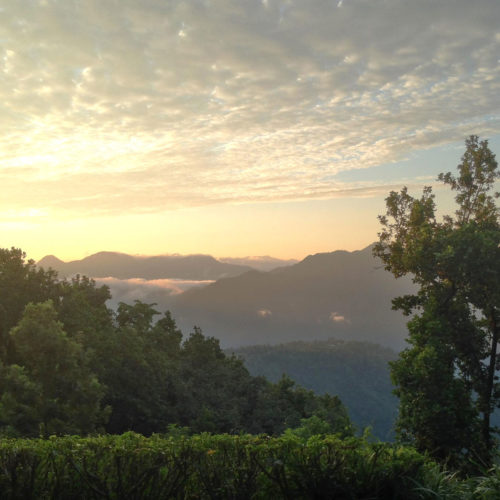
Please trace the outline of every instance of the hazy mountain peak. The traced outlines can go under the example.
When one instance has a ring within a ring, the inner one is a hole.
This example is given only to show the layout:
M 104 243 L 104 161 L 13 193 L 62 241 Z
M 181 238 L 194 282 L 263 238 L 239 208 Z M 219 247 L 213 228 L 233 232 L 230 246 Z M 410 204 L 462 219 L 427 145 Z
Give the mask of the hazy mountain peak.
M 160 279 L 207 280 L 214 280 L 225 277 L 237 276 L 252 269 L 252 267 L 221 262 L 209 255 L 198 254 L 184 256 L 180 255 L 140 256 L 134 256 L 118 252 L 102 251 L 79 260 L 64 262 L 53 255 L 45 257 L 38 262 L 39 267 L 51 267 L 62 276 L 69 276 L 80 274 L 95 278 L 113 277 L 121 279 L 142 278 L 148 280 Z
M 61 264 L 64 264 L 64 262 L 55 256 L 53 255 L 48 255 L 44 257 L 37 263 L 38 266 L 46 268 L 50 267 L 54 268 L 54 266 L 57 266 Z
M 370 341 L 400 349 L 404 344 L 406 319 L 398 312 L 391 310 L 391 300 L 396 296 L 410 293 L 414 288 L 409 278 L 397 280 L 380 265 L 380 260 L 373 257 L 370 246 L 362 250 L 352 252 L 341 250 L 310 255 L 297 264 L 275 269 L 270 272 L 250 272 L 216 282 L 205 287 L 193 288 L 175 298 L 172 310 L 183 327 L 188 328 L 195 324 L 202 325 L 205 332 L 219 338 L 225 346 L 237 346 L 261 343 L 277 343 L 294 340 L 318 340 L 333 336 L 344 339 Z
M 126 258 L 140 258 L 138 257 L 133 257 L 129 255 L 123 253 L 111 251 L 101 251 L 83 258 L 81 261 L 87 261 L 107 259 Z M 80 260 L 70 261 L 73 262 L 77 262 Z
M 245 257 L 238 257 L 240 258 L 228 257 L 220 258 L 219 261 L 231 264 L 248 266 L 260 271 L 270 271 L 275 269 L 293 265 L 299 262 L 297 259 L 281 259 L 269 256 L 249 256 Z

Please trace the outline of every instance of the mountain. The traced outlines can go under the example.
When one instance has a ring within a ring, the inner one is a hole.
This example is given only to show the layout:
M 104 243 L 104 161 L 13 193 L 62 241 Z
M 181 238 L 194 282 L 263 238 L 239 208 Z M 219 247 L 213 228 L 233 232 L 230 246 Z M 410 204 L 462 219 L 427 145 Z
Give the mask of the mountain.
M 274 382 L 278 381 L 283 374 L 287 374 L 298 384 L 319 394 L 328 393 L 332 395 L 338 395 L 348 410 L 350 418 L 360 431 L 367 426 L 372 426 L 374 435 L 383 440 L 389 440 L 394 437 L 393 426 L 397 412 L 398 399 L 392 394 L 393 387 L 390 380 L 388 363 L 396 359 L 397 355 L 394 351 L 375 344 L 364 342 L 346 342 L 333 339 L 319 342 L 293 342 L 274 346 L 264 345 L 245 347 L 228 351 L 242 358 L 249 372 L 254 376 L 261 375 Z
M 166 256 L 139 257 L 115 252 L 99 252 L 83 259 L 68 262 L 64 262 L 52 255 L 45 257 L 38 262 L 38 266 L 46 268 L 51 267 L 64 277 L 80 274 L 95 278 L 113 277 L 121 279 L 140 278 L 148 280 L 168 278 L 173 279 L 196 280 L 216 280 L 223 277 L 236 276 L 253 269 L 252 267 L 221 262 L 208 255 Z
M 55 270 L 57 270 L 66 264 L 64 262 L 53 255 L 49 255 L 44 257 L 38 262 L 37 261 L 37 265 L 46 269 L 51 268 Z
M 175 297 L 172 307 L 172 312 L 182 328 L 189 329 L 196 325 L 201 326 L 205 334 L 219 338 L 223 346 L 228 347 L 268 343 L 274 344 L 298 340 L 319 340 L 334 337 L 349 340 L 372 341 L 398 350 L 403 347 L 406 334 L 405 319 L 400 312 L 391 310 L 391 299 L 415 289 L 409 278 L 395 280 L 372 255 L 372 246 L 356 252 L 340 251 L 311 255 L 295 265 L 279 268 L 269 272 L 250 271 L 235 277 L 221 279 L 210 285 L 191 289 Z
M 137 298 L 149 303 L 157 302 L 157 310 L 171 310 L 182 330 L 187 333 L 195 326 L 200 326 L 205 334 L 219 338 L 223 347 L 234 347 L 259 344 L 276 344 L 299 340 L 322 340 L 334 337 L 347 340 L 369 341 L 399 350 L 404 347 L 407 320 L 400 312 L 391 310 L 391 299 L 415 289 L 409 278 L 396 279 L 384 269 L 380 261 L 374 258 L 371 246 L 356 252 L 339 251 L 312 255 L 295 264 L 276 268 L 267 272 L 253 270 L 249 267 L 222 262 L 205 255 L 178 256 L 136 257 L 119 253 L 101 252 L 81 260 L 65 263 L 53 256 L 47 256 L 38 263 L 41 267 L 52 267 L 65 277 L 79 273 L 95 278 L 115 277 L 101 282 L 110 286 L 115 306 L 119 301 L 130 302 Z M 175 280 L 187 280 L 184 284 L 161 282 L 168 278 Z M 216 282 L 208 285 L 203 282 L 211 280 Z
M 222 262 L 239 265 L 247 266 L 259 271 L 270 271 L 280 267 L 288 266 L 293 265 L 299 262 L 298 260 L 294 259 L 278 259 L 273 257 L 267 256 L 259 256 L 257 257 L 232 258 L 228 257 L 222 258 L 217 259 Z

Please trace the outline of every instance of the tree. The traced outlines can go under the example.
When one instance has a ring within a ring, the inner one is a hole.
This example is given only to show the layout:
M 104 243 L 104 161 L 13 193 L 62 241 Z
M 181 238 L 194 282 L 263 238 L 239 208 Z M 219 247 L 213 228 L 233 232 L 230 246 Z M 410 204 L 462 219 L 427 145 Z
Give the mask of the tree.
M 23 313 L 25 306 L 30 302 L 42 302 L 49 299 L 56 299 L 59 293 L 59 285 L 55 271 L 51 270 L 47 271 L 37 268 L 33 260 L 26 260 L 26 255 L 22 250 L 15 248 L 9 249 L 0 249 L 0 358 L 7 362 L 10 354 L 10 338 L 8 334 L 11 328 L 17 324 Z
M 183 382 L 182 398 L 179 398 L 181 425 L 186 425 L 196 432 L 208 431 L 217 432 L 241 432 L 247 430 L 247 417 L 254 411 L 251 401 L 257 399 L 259 388 L 244 366 L 242 361 L 234 356 L 228 356 L 221 350 L 218 339 L 211 337 L 205 337 L 199 328 L 195 327 L 193 333 L 183 342 L 180 360 L 180 377 Z
M 36 381 L 32 380 L 27 373 L 25 368 L 18 365 L 14 365 L 4 366 L 0 365 L 0 435 L 11 437 L 24 437 L 29 436 L 33 437 L 38 436 L 41 419 L 40 412 L 42 388 Z
M 107 349 L 98 359 L 108 356 L 108 360 L 104 362 L 98 372 L 107 389 L 105 401 L 112 409 L 106 431 L 113 433 L 121 433 L 131 430 L 148 435 L 154 432 L 164 432 L 170 424 L 178 423 L 182 415 L 178 401 L 189 398 L 189 392 L 183 393 L 183 381 L 179 373 L 180 355 L 182 335 L 168 310 L 158 321 L 154 322 L 154 317 L 159 314 L 154 308 L 154 304 L 147 304 L 137 300 L 131 305 L 120 303 L 116 315 L 116 328 L 106 336 Z M 109 358 L 109 352 L 113 352 L 113 356 Z
M 500 361 L 497 351 L 500 332 L 500 215 L 495 200 L 499 195 L 493 192 L 496 180 L 500 178 L 497 162 L 486 141 L 480 141 L 476 135 L 466 139 L 466 150 L 458 167 L 458 175 L 440 173 L 439 180 L 456 192 L 457 209 L 454 215 L 446 215 L 441 222 L 437 220 L 434 196 L 430 187 L 425 187 L 420 198 L 413 198 L 404 187 L 400 193 L 392 192 L 386 200 L 387 214 L 379 217 L 382 227 L 374 253 L 395 276 L 411 275 L 419 288 L 416 294 L 395 298 L 393 308 L 402 310 L 405 315 L 415 314 L 409 323 L 409 346 L 392 365 L 392 376 L 400 402 L 398 425 L 399 435 L 414 442 L 419 449 L 427 450 L 437 458 L 462 459 L 464 454 L 473 453 L 487 463 L 491 460 L 494 430 L 490 424 L 490 415 L 500 404 L 500 388 L 495 371 Z
M 112 297 L 107 286 L 97 286 L 95 281 L 85 276 L 76 275 L 69 281 L 60 281 L 60 294 L 55 306 L 60 320 L 64 325 L 64 329 L 71 338 L 76 339 L 87 348 L 96 348 L 95 344 L 100 342 L 102 336 L 107 334 L 113 326 L 113 317 L 112 310 L 107 307 L 106 302 Z
M 330 431 L 345 436 L 352 435 L 354 430 L 346 409 L 338 397 L 327 394 L 318 397 L 314 392 L 297 385 L 289 376 L 283 374 L 282 378 L 276 383 L 269 383 L 263 378 L 255 378 L 262 383 L 250 416 L 251 424 L 249 424 L 252 433 L 282 434 L 287 428 L 298 428 L 304 420 L 315 416 L 330 427 Z
M 4 426 L 16 429 L 25 436 L 78 433 L 85 434 L 96 431 L 105 421 L 107 410 L 103 410 L 100 404 L 104 391 L 97 378 L 88 368 L 84 352 L 80 344 L 68 337 L 57 317 L 53 304 L 50 300 L 44 303 L 27 305 L 23 316 L 18 325 L 11 330 L 14 363 L 4 369 L 3 387 L 0 410 L 0 421 Z
M 315 415 L 337 432 L 350 433 L 351 427 L 346 411 L 338 398 L 327 396 L 318 397 L 286 380 L 274 385 L 259 377 L 252 377 L 239 358 L 225 355 L 215 338 L 205 337 L 198 327 L 184 342 L 182 334 L 168 310 L 157 322 L 155 305 L 136 301 L 131 305 L 120 303 L 115 313 L 105 305 L 110 296 L 109 289 L 86 277 L 77 276 L 70 280 L 58 281 L 55 272 L 40 270 L 18 249 L 0 250 L 0 436 L 21 436 L 30 437 L 72 433 L 87 434 L 103 428 L 110 433 L 120 433 L 131 430 L 145 434 L 164 432 L 173 424 L 188 426 L 192 431 L 280 433 L 287 427 Z

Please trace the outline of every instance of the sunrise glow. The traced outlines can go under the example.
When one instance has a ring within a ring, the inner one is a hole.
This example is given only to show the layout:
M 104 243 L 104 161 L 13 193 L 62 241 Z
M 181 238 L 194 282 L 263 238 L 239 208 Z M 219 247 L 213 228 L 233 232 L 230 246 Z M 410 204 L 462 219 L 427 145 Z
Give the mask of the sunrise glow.
M 415 2 L 348 0 L 339 2 L 280 0 L 242 2 L 226 0 L 198 1 L 112 1 L 21 0 L 3 3 L 0 12 L 0 94 L 2 130 L 0 137 L 0 227 L 3 247 L 18 246 L 37 259 L 50 252 L 64 259 L 80 258 L 98 250 L 118 250 L 135 254 L 208 253 L 218 256 L 270 255 L 295 259 L 319 251 L 362 248 L 376 239 L 378 221 L 388 190 L 433 184 L 439 171 L 454 169 L 463 150 L 463 139 L 473 133 L 489 139 L 493 151 L 500 152 L 500 42 L 498 2 L 453 0 Z

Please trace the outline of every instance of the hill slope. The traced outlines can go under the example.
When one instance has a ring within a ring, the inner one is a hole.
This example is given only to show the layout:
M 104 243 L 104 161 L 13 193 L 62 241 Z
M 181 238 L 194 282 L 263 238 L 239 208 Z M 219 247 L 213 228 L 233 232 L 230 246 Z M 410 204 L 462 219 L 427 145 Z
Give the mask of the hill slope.
M 353 422 L 360 430 L 369 425 L 373 427 L 373 434 L 383 440 L 394 438 L 392 428 L 397 412 L 397 399 L 392 393 L 393 387 L 390 380 L 388 362 L 397 358 L 395 352 L 375 344 L 358 342 L 345 342 L 331 339 L 327 341 L 315 342 L 296 342 L 273 346 L 266 345 L 246 347 L 230 351 L 243 358 L 246 366 L 252 375 L 262 375 L 275 382 L 285 373 L 299 384 L 320 394 L 327 393 L 338 396 L 346 407 Z
M 412 291 L 413 285 L 409 279 L 395 280 L 371 254 L 371 246 L 363 250 L 352 252 L 340 251 L 310 256 L 295 265 L 266 272 L 251 271 L 236 277 L 219 280 L 207 286 L 189 290 L 176 297 L 172 305 L 172 312 L 184 329 L 197 325 L 201 326 L 205 333 L 219 338 L 226 347 L 268 343 L 272 344 L 297 340 L 327 339 L 333 336 L 344 339 L 370 341 L 399 349 L 404 346 L 403 340 L 406 334 L 405 319 L 400 313 L 391 310 L 391 298 Z

